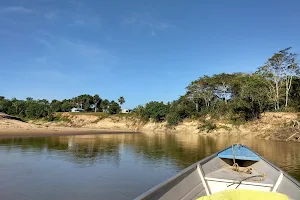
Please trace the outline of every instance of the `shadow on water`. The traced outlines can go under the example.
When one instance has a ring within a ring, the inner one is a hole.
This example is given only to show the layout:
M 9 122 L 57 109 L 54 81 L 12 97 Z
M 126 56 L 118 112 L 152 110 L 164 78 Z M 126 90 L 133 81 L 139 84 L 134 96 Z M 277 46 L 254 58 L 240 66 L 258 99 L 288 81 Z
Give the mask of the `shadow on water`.
M 9 167 L 12 174 L 16 176 L 21 176 L 16 173 L 19 168 L 14 169 L 17 163 L 22 163 L 23 166 L 27 166 L 36 170 L 47 170 L 51 174 L 61 174 L 67 181 L 71 181 L 76 185 L 85 181 L 85 186 L 89 188 L 89 194 L 94 192 L 92 183 L 96 185 L 104 190 L 98 190 L 97 194 L 106 198 L 103 199 L 118 198 L 118 194 L 123 197 L 126 196 L 128 200 L 138 195 L 179 171 L 201 159 L 235 143 L 239 142 L 248 146 L 299 180 L 300 180 L 300 146 L 298 143 L 231 138 L 216 138 L 187 134 L 105 134 L 103 135 L 88 135 L 66 136 L 47 137 L 27 138 L 0 138 L 0 151 L 1 159 L 10 159 L 14 156 L 22 155 L 22 157 L 16 157 L 14 161 L 10 161 L 2 170 L 2 171 Z M 47 184 L 54 184 L 56 180 L 49 179 Z M 36 175 L 35 179 L 39 180 L 40 175 Z M 116 190 L 113 195 L 111 189 Z M 60 166 L 60 168 L 55 168 L 52 166 Z M 24 181 L 29 180 L 25 176 Z M 65 194 L 62 190 L 60 195 Z M 30 192 L 29 196 L 34 199 Z M 71 174 L 68 180 L 68 173 Z M 105 191 L 106 187 L 111 187 Z M 95 196 L 88 196 L 92 198 Z

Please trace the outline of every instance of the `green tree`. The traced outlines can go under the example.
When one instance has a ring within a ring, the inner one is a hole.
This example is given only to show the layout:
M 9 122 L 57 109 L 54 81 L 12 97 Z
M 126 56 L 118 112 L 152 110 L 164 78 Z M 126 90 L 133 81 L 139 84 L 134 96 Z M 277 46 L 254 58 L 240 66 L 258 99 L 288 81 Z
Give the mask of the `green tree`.
M 93 100 L 93 96 L 89 95 L 85 95 L 84 109 L 87 111 L 91 111 L 92 110 Z
M 187 118 L 191 118 L 193 116 L 197 115 L 197 112 L 195 112 L 194 105 L 194 103 L 185 96 L 181 96 L 178 100 L 172 102 L 168 110 L 167 116 L 167 120 L 169 125 L 176 125 L 180 122 Z
M 25 113 L 26 107 L 25 101 L 21 100 L 16 100 L 18 99 L 15 98 L 11 99 L 11 104 L 12 102 L 11 108 L 11 112 L 8 114 L 16 115 L 21 117 L 25 117 Z
M 103 112 L 108 112 L 108 108 L 110 103 L 109 100 L 105 99 L 101 102 L 100 107 L 101 107 Z
M 298 64 L 296 60 L 297 54 L 288 52 L 291 48 L 290 47 L 280 51 L 276 53 L 266 62 L 264 66 L 260 67 L 257 72 L 258 74 L 262 75 L 265 79 L 269 86 L 269 90 L 272 92 L 273 96 L 274 106 L 275 110 L 280 110 L 280 101 L 281 97 L 285 96 L 285 106 L 288 106 L 288 99 L 293 77 L 298 75 L 300 70 Z M 285 86 L 285 92 L 281 89 Z
M 284 77 L 285 87 L 285 107 L 289 106 L 288 105 L 289 96 L 293 78 L 297 76 L 299 76 L 300 70 L 297 60 L 297 56 L 299 56 L 295 53 L 291 53 L 288 51 L 292 48 L 290 47 L 280 51 L 279 53 L 283 55 L 283 58 L 284 62 L 282 65 L 282 69 Z
M 35 119 L 39 118 L 43 118 L 47 116 L 51 113 L 50 110 L 50 106 L 48 102 L 47 104 L 47 100 L 31 100 L 26 102 L 26 109 L 25 113 L 27 118 L 35 118 Z
M 168 110 L 168 106 L 163 103 L 164 102 L 151 101 L 145 105 L 145 110 L 144 117 L 147 117 L 152 119 L 156 122 L 159 122 L 165 119 Z
M 135 108 L 134 109 L 135 113 L 139 116 L 142 117 L 145 111 L 145 109 L 143 105 L 139 105 Z
M 239 116 L 247 120 L 254 118 L 259 118 L 261 113 L 262 112 L 267 108 L 270 103 L 269 101 L 270 97 L 268 85 L 266 83 L 263 77 L 259 75 L 255 74 L 245 74 L 239 77 L 240 87 L 239 91 L 231 103 L 231 107 L 233 108 L 233 112 L 238 113 L 243 115 Z
M 93 105 L 93 96 L 86 94 L 82 94 L 84 95 L 80 95 L 76 97 L 75 96 L 75 100 L 74 98 L 76 104 L 81 108 L 87 111 L 89 111 L 91 108 L 92 103 Z
M 0 112 L 7 113 L 8 113 L 9 110 L 12 105 L 12 102 L 10 100 L 6 99 L 2 99 L 1 101 L 0 99 Z
M 100 105 L 102 100 L 98 94 L 97 94 L 93 96 L 94 110 L 96 113 L 97 111 L 98 107 L 99 109 L 99 105 Z
M 125 103 L 125 100 L 123 96 L 121 96 L 118 100 L 119 104 L 120 103 L 122 109 L 122 105 Z
M 116 114 L 120 112 L 121 110 L 120 105 L 114 101 L 111 101 L 109 105 L 108 110 L 109 114 Z
M 61 111 L 64 112 L 70 112 L 72 108 L 76 106 L 74 102 L 74 101 L 66 99 L 65 98 L 62 102 L 61 107 Z
M 53 99 L 55 100 L 52 100 L 50 104 L 50 108 L 52 112 L 61 112 L 62 110 L 62 102 L 59 101 L 59 100 Z
M 212 100 L 214 96 L 214 92 L 213 94 L 214 89 L 211 83 L 211 78 L 207 76 L 203 76 L 205 77 L 200 77 L 198 80 L 194 81 L 189 85 L 188 85 L 186 89 L 188 90 L 188 95 L 192 101 L 193 100 L 196 104 L 196 111 L 199 111 L 199 99 L 205 100 L 204 101 L 206 106 L 209 107 Z
M 290 91 L 290 99 L 292 107 L 297 111 L 300 111 L 300 102 L 299 104 L 300 100 L 300 78 L 298 77 L 294 77 L 296 78 L 293 78 Z
M 220 99 L 224 100 L 225 104 L 230 99 L 232 94 L 231 88 L 231 82 L 234 77 L 234 75 L 232 74 L 220 73 L 222 74 L 216 74 L 211 77 L 211 83 L 214 87 L 214 89 L 213 93 Z
M 73 98 L 73 102 L 78 106 L 76 107 L 79 107 L 86 110 L 87 111 L 89 111 L 91 108 L 92 103 L 93 105 L 93 96 L 87 94 L 83 94 Z

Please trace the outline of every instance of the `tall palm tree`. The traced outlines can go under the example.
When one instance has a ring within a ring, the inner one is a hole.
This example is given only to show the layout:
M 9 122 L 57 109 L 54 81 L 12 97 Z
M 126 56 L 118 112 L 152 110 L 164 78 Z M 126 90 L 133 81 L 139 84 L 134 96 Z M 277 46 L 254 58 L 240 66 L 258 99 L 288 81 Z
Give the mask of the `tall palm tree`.
M 125 100 L 123 96 L 121 96 L 118 100 L 119 104 L 120 102 L 121 108 L 122 110 L 122 104 L 126 103 L 125 102 Z

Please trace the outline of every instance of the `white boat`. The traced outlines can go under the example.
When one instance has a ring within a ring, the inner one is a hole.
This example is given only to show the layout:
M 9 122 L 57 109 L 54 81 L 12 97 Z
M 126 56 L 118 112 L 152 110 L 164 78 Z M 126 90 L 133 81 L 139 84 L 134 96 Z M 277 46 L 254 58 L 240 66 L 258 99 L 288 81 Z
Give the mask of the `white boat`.
M 136 198 L 136 200 L 142 200 L 147 199 L 152 200 L 156 199 L 165 200 L 186 200 L 197 199 L 202 197 L 216 194 L 221 192 L 236 191 L 265 191 L 260 193 L 270 192 L 279 193 L 286 195 L 287 199 L 298 200 L 300 199 L 300 183 L 285 172 L 268 161 L 257 153 L 245 146 L 238 144 L 234 144 L 234 145 L 203 159 L 185 169 L 178 174 Z

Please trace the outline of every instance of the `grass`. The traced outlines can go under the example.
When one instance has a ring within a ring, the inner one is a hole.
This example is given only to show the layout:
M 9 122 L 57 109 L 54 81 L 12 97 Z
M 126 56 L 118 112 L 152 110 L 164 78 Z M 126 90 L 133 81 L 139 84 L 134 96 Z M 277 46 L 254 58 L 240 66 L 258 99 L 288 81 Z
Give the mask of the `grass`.
M 137 117 L 136 113 L 119 113 L 114 116 L 123 117 Z
M 97 112 L 69 112 L 70 115 L 88 115 L 92 116 L 107 117 L 111 115 L 109 113 Z
M 53 120 L 50 121 L 61 122 L 68 122 L 66 123 L 72 122 L 70 121 L 72 120 L 67 117 L 62 116 L 62 113 L 55 113 Z
M 206 131 L 208 133 L 211 131 L 218 129 L 217 128 L 216 124 L 209 120 L 202 120 L 203 124 L 199 125 L 198 128 L 200 131 Z
M 223 129 L 227 131 L 232 131 L 232 128 L 229 127 L 225 125 L 222 125 L 217 128 L 219 129 Z
M 134 113 L 124 113 L 112 114 L 100 112 L 69 112 L 70 115 L 84 115 L 95 116 L 99 117 L 103 119 L 108 117 L 110 116 L 125 117 L 136 117 L 136 114 Z
M 69 112 L 67 113 L 73 116 L 81 116 L 79 115 L 86 116 L 95 116 L 99 118 L 93 123 L 96 123 L 102 120 L 111 116 L 113 116 L 121 118 L 138 118 L 138 117 L 136 113 L 124 113 L 112 114 L 100 112 Z M 57 113 L 55 114 L 56 118 L 60 118 L 58 119 L 62 121 L 67 121 L 67 119 L 63 119 L 66 117 L 61 117 L 62 113 Z

